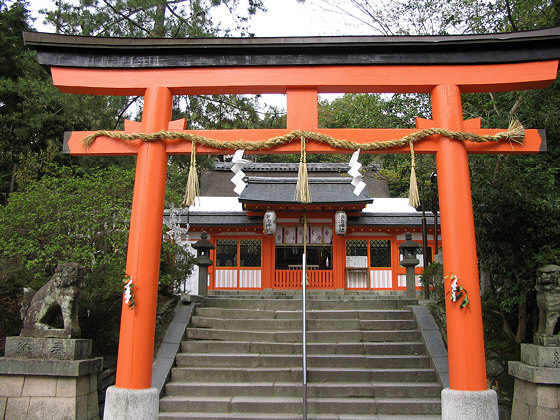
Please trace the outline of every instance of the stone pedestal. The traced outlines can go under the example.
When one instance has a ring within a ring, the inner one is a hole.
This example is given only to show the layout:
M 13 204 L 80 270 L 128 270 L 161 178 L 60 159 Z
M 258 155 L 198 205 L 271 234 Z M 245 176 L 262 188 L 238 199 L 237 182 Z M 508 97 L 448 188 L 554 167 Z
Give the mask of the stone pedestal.
M 509 374 L 515 377 L 515 385 L 512 412 L 512 420 L 560 420 L 560 347 L 556 346 L 546 347 L 534 344 L 521 344 L 521 361 L 509 361 Z
M 6 337 L 5 357 L 0 359 L 0 418 L 7 420 L 39 419 L 44 420 L 92 420 L 99 419 L 99 411 L 97 393 L 97 374 L 102 368 L 102 358 L 91 358 L 91 340 L 78 339 L 29 337 Z
M 471 391 L 454 390 L 446 388 L 441 391 L 442 415 L 442 420 L 499 420 L 497 393 L 493 390 Z

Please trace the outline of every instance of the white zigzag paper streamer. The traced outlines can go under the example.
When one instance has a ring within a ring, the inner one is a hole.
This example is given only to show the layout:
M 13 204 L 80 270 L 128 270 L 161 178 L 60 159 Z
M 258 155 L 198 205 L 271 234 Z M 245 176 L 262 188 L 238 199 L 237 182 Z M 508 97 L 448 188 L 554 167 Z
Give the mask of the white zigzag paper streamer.
M 132 278 L 130 278 L 124 287 L 124 300 L 126 304 L 130 304 L 129 303 L 132 297 L 131 290 L 132 282 Z
M 231 182 L 233 182 L 235 186 L 234 191 L 239 196 L 246 186 L 246 183 L 242 180 L 245 176 L 242 169 L 249 161 L 243 158 L 244 150 L 237 150 L 234 154 L 232 161 L 234 164 L 230 170 L 236 174 L 231 178 Z
M 351 184 L 355 187 L 353 193 L 357 196 L 361 195 L 360 194 L 367 185 L 363 182 L 363 176 L 360 171 L 362 164 L 358 162 L 360 152 L 360 148 L 353 153 L 349 163 L 350 169 L 347 173 L 353 177 Z

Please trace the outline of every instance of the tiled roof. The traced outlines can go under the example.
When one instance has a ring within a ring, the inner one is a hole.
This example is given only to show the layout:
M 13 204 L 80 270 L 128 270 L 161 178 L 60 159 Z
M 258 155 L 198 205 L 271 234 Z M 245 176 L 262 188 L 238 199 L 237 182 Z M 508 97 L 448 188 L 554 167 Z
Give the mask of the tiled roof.
M 297 178 L 274 177 L 247 177 L 243 180 L 248 184 L 239 197 L 239 201 L 243 203 L 251 203 L 255 204 L 259 203 L 284 204 L 298 204 L 295 199 Z M 308 179 L 312 204 L 365 204 L 370 203 L 374 200 L 369 198 L 366 187 L 357 197 L 353 192 L 354 188 L 351 184 L 352 178 L 348 177 L 341 177 L 311 178 Z

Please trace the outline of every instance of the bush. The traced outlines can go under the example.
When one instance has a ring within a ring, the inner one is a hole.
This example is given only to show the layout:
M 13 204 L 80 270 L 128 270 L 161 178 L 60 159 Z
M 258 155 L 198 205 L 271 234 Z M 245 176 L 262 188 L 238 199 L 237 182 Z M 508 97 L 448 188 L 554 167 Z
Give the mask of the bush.
M 443 279 L 443 265 L 440 263 L 433 263 L 425 267 L 420 277 L 420 281 L 423 287 L 430 287 L 431 295 L 435 301 L 442 301 L 445 299 L 445 295 Z
M 0 302 L 5 294 L 13 295 L 20 292 L 24 286 L 38 289 L 51 278 L 58 263 L 77 262 L 88 269 L 80 303 L 80 323 L 83 336 L 94 340 L 94 350 L 98 355 L 116 352 L 118 340 L 123 284 L 134 176 L 134 171 L 113 167 L 89 173 L 73 168 L 59 167 L 56 175 L 45 176 L 39 181 L 30 183 L 23 191 L 12 194 L 7 205 L 0 208 L 0 284 L 2 288 Z M 172 290 L 189 272 L 193 264 L 174 265 L 175 255 L 180 251 L 175 244 L 164 241 L 162 255 L 162 282 Z M 4 335 L 17 333 L 19 320 L 15 320 L 0 333 Z

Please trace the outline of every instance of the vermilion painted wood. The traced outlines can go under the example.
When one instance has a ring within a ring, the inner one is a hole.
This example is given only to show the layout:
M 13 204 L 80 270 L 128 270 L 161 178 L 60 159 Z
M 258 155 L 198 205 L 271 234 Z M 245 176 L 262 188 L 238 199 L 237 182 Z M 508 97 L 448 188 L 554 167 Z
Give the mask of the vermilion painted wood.
M 518 90 L 544 88 L 557 77 L 558 60 L 548 61 L 510 64 L 403 66 L 394 65 L 378 66 L 262 67 L 188 68 L 164 69 L 100 69 L 51 67 L 53 82 L 61 91 L 69 93 L 114 95 L 143 95 L 146 88 L 152 86 L 168 87 L 174 95 L 285 93 L 288 87 L 316 88 L 319 93 L 356 93 L 377 92 L 428 93 L 436 86 L 442 84 L 458 85 L 463 93 Z
M 483 330 L 475 233 L 467 151 L 466 147 L 460 143 L 441 136 L 438 141 L 439 146 L 436 155 L 436 162 L 441 220 L 441 233 L 443 245 L 444 273 L 447 277 L 444 281 L 446 293 L 450 292 L 450 278 L 456 274 L 460 283 L 467 291 L 470 302 L 467 307 L 460 309 L 460 303 L 452 302 L 446 297 L 446 310 L 449 362 L 450 389 L 475 391 L 487 389 Z M 463 130 L 463 122 L 460 89 L 455 85 L 440 85 L 432 91 L 432 108 L 435 125 L 452 130 Z
M 133 286 L 132 290 L 136 306 L 132 310 L 123 300 L 120 331 L 116 380 L 116 387 L 131 389 L 145 389 L 151 387 L 158 282 L 159 276 L 163 214 L 167 164 L 166 144 L 154 142 L 139 145 L 129 234 L 126 269 L 126 273 L 132 278 Z M 171 114 L 172 98 L 171 92 L 166 87 L 154 87 L 146 90 L 142 124 L 141 128 L 143 132 L 154 132 L 168 127 Z
M 316 130 L 318 127 L 318 93 L 316 88 L 312 87 L 313 88 L 288 88 L 286 91 L 287 106 L 286 127 L 291 130 Z
M 96 133 L 92 131 L 72 132 L 68 140 L 68 146 L 70 154 L 79 156 L 96 155 L 135 155 L 141 142 L 140 140 L 127 143 L 102 136 L 98 138 L 88 150 L 84 149 L 82 145 L 82 139 L 87 136 Z M 527 129 L 525 140 L 523 145 L 508 142 L 482 143 L 466 142 L 465 146 L 469 154 L 536 154 L 545 149 L 545 140 L 541 131 L 534 129 Z M 361 143 L 399 139 L 411 133 L 419 131 L 418 129 L 313 129 L 312 131 L 328 135 L 336 139 L 344 139 Z M 254 130 L 184 130 L 186 132 L 222 141 L 242 140 L 247 142 L 265 140 L 277 136 L 284 135 L 294 130 L 280 129 L 256 129 Z M 438 139 L 433 137 L 415 143 L 414 148 L 415 152 L 421 154 L 434 154 L 438 148 Z M 166 140 L 166 150 L 168 154 L 190 154 L 191 148 L 190 142 Z M 350 153 L 341 149 L 335 149 L 325 144 L 309 141 L 307 149 L 307 153 Z M 296 140 L 289 144 L 274 149 L 275 154 L 300 154 L 300 142 Z M 410 154 L 410 147 L 406 146 L 376 151 L 364 151 L 360 153 L 385 154 Z M 202 145 L 197 145 L 197 154 L 232 154 L 233 150 L 218 150 Z M 466 131 L 481 135 L 498 133 L 507 129 L 482 129 L 465 129 Z M 260 151 L 246 151 L 246 154 L 271 154 L 271 149 L 264 149 Z M 425 120 L 426 128 L 435 126 L 429 120 Z

